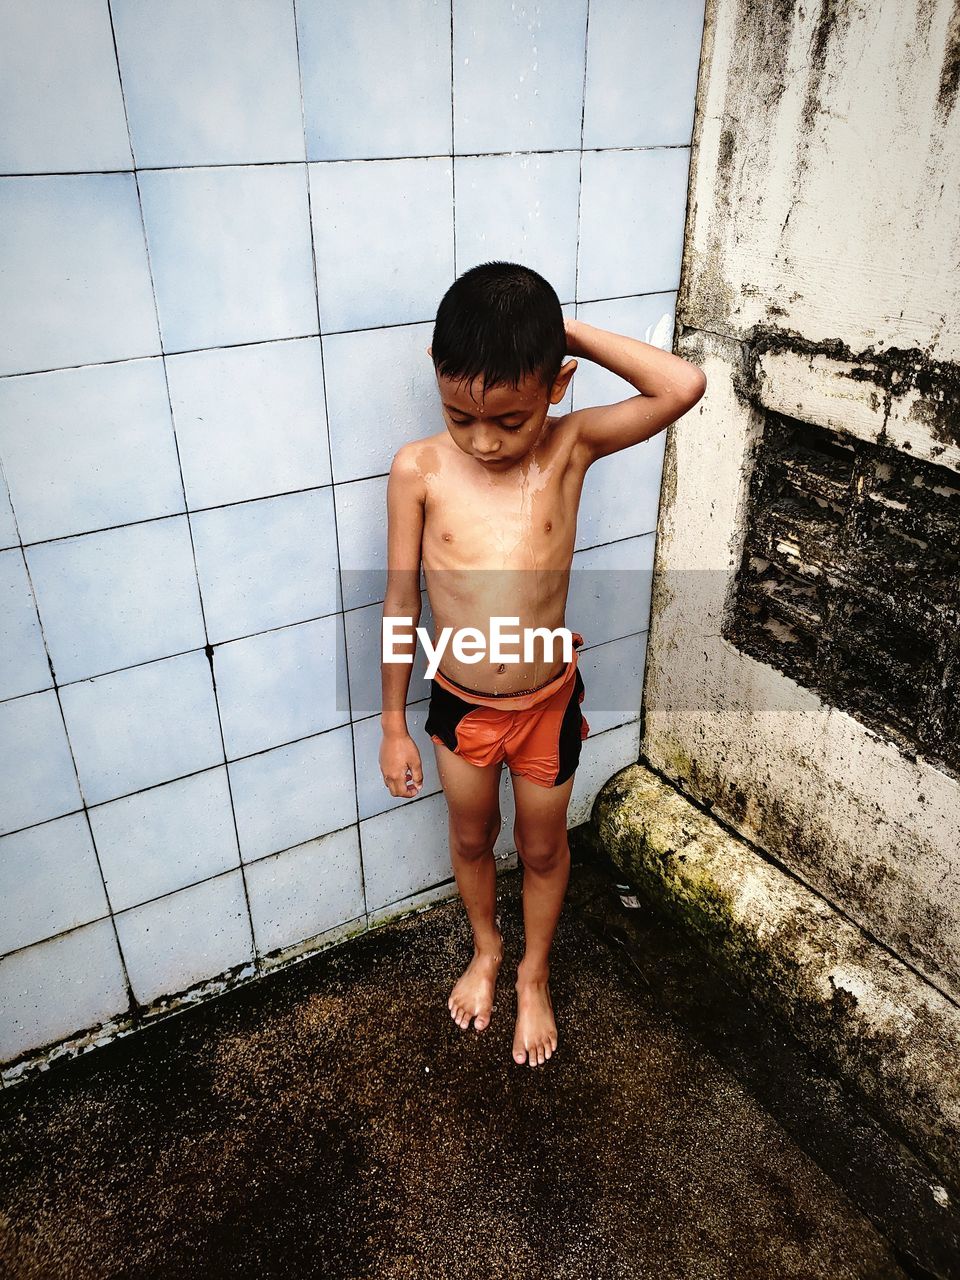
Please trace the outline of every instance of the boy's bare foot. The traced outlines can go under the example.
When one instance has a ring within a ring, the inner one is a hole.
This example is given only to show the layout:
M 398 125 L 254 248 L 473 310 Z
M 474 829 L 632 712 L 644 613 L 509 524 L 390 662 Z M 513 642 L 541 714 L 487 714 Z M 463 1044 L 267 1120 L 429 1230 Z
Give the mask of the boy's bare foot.
M 528 1060 L 531 1067 L 543 1064 L 557 1048 L 558 1038 L 550 994 L 548 977 L 544 974 L 534 977 L 528 977 L 519 970 L 516 985 L 518 1005 L 517 1019 L 513 1047 L 513 1059 L 521 1064 Z
M 454 987 L 447 1003 L 453 1020 L 465 1031 L 473 1018 L 475 1031 L 482 1031 L 490 1022 L 497 976 L 503 956 L 502 937 L 497 931 L 495 950 L 476 950 L 472 960 Z

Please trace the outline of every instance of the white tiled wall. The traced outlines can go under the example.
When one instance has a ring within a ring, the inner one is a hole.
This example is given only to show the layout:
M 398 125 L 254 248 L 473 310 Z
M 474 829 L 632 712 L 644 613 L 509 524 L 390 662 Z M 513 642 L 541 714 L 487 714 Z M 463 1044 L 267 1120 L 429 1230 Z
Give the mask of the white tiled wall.
M 571 316 L 670 345 L 679 266 L 704 0 L 517 0 L 243 0 L 70 0 L 0 0 L 0 850 L 0 1060 L 8 1063 L 219 975 L 252 975 L 284 954 L 452 892 L 444 804 L 424 726 L 422 661 L 411 684 L 411 722 L 424 750 L 425 786 L 416 802 L 391 799 L 378 777 L 378 626 L 384 579 L 385 475 L 398 445 L 441 426 L 427 348 L 438 299 L 458 272 L 493 257 L 525 261 L 551 279 Z M 583 821 L 602 782 L 635 756 L 663 438 L 596 465 L 584 491 L 568 620 L 585 633 L 587 739 L 569 817 Z M 567 407 L 625 398 L 632 388 L 583 361 Z M 512 851 L 512 797 L 505 781 L 500 855 Z

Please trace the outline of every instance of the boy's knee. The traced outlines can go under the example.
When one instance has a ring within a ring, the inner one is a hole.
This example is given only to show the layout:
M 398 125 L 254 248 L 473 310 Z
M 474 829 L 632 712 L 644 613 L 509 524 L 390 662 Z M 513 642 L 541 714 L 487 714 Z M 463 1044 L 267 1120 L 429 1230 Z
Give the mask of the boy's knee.
M 451 841 L 454 849 L 458 856 L 466 860 L 478 859 L 491 852 L 500 830 L 501 822 L 498 820 L 481 827 L 460 828 L 452 827 L 451 832 Z
M 517 851 L 524 865 L 534 870 L 549 870 L 567 856 L 569 848 L 565 829 L 557 834 L 542 831 L 526 832 L 517 825 L 514 829 L 514 837 Z

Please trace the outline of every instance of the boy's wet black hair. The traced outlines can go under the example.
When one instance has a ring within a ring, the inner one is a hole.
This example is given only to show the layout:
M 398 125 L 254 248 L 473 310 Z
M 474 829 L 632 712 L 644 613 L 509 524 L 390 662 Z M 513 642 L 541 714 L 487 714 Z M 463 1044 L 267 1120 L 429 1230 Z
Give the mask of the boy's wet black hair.
M 485 389 L 505 384 L 517 388 L 525 374 L 536 374 L 547 387 L 551 387 L 567 355 L 564 321 L 558 296 L 547 280 L 530 268 L 511 262 L 495 261 L 480 264 L 463 273 L 449 288 L 439 304 L 432 339 L 432 357 L 437 373 L 464 382 L 482 376 Z

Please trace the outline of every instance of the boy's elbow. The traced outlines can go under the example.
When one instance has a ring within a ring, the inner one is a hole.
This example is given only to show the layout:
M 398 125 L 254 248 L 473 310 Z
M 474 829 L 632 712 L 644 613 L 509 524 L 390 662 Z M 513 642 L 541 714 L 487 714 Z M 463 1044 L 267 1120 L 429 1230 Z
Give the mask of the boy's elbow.
M 411 618 L 414 625 L 419 621 L 422 603 L 419 593 L 415 595 L 398 594 L 386 596 L 383 606 L 383 617 L 396 617 Z
M 703 396 L 705 392 L 707 384 L 707 380 L 705 375 L 702 370 L 695 366 L 691 366 L 690 393 L 689 391 L 690 404 L 689 408 L 696 404 Z

